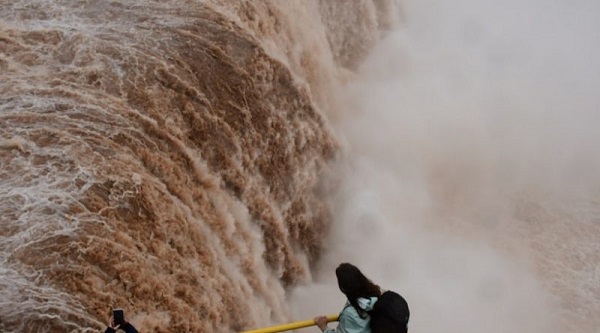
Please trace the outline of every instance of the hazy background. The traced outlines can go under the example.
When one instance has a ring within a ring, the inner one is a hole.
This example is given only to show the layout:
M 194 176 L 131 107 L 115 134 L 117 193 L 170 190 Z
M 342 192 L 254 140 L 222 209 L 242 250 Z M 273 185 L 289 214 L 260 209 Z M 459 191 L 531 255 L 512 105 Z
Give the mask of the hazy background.
M 339 91 L 340 114 L 333 122 L 346 144 L 346 159 L 341 165 L 342 188 L 336 196 L 335 223 L 326 245 L 327 250 L 314 276 L 313 283 L 293 289 L 290 303 L 298 320 L 310 318 L 317 314 L 335 314 L 345 301 L 336 284 L 334 270 L 341 261 L 353 262 L 384 288 L 394 289 L 406 297 L 412 310 L 410 325 L 411 332 L 562 332 L 591 332 L 600 326 L 600 196 L 600 124 L 600 64 L 599 60 L 600 4 L 593 1 L 460 1 L 402 1 L 403 25 L 385 37 L 349 83 Z

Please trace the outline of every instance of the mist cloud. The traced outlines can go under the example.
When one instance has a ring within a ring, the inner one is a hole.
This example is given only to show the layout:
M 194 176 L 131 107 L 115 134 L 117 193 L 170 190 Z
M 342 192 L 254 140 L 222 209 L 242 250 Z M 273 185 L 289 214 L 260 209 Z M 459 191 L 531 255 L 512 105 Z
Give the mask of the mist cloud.
M 600 70 L 598 37 L 600 5 L 590 1 L 478 1 L 404 1 L 406 24 L 381 42 L 361 68 L 357 78 L 342 91 L 345 114 L 335 125 L 347 146 L 348 159 L 341 168 L 346 178 L 336 200 L 336 216 L 327 251 L 315 276 L 315 284 L 295 289 L 292 301 L 297 317 L 339 311 L 344 300 L 335 283 L 334 268 L 342 261 L 354 262 L 384 288 L 396 289 L 407 297 L 412 308 L 411 331 L 420 332 L 559 332 L 566 323 L 574 331 L 583 332 L 595 325 L 580 305 L 599 296 L 581 290 L 561 291 L 561 287 L 592 278 L 598 262 L 587 262 L 584 269 L 555 281 L 556 276 L 569 271 L 569 264 L 536 244 L 555 244 L 558 230 L 587 230 L 597 242 L 599 229 L 583 224 L 593 216 L 580 213 L 578 202 L 589 202 L 600 193 L 600 111 Z M 561 251 L 594 253 L 594 241 L 578 242 L 576 233 L 568 238 L 576 248 Z M 568 309 L 562 309 L 567 293 L 578 295 Z M 560 214 L 579 217 L 566 220 L 552 209 L 560 202 Z M 556 321 L 563 313 L 570 319 Z M 598 310 L 597 303 L 586 304 Z

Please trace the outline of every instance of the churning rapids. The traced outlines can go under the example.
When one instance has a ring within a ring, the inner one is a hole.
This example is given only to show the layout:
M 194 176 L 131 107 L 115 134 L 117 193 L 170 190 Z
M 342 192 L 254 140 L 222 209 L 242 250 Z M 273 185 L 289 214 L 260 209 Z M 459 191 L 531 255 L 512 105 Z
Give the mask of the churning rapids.
M 597 30 L 597 6 L 555 2 L 551 10 L 537 11 L 541 1 L 514 2 L 515 12 L 543 13 L 528 21 L 508 10 L 483 8 L 494 2 L 461 0 L 452 5 L 426 1 L 364 0 L 341 1 L 321 0 L 196 0 L 174 1 L 0 0 L 0 328 L 5 332 L 101 332 L 113 307 L 122 307 L 141 332 L 235 332 L 337 311 L 342 300 L 332 279 L 332 267 L 344 259 L 362 266 L 375 281 L 406 294 L 414 310 L 410 330 L 417 333 L 438 332 L 591 332 L 600 326 L 600 147 L 597 48 L 586 33 Z M 554 36 L 570 42 L 576 58 L 556 47 L 546 54 L 541 36 Z M 562 29 L 579 37 L 541 28 L 528 30 L 526 25 L 543 26 L 556 18 L 564 21 Z M 515 34 L 497 28 L 510 20 Z M 528 66 L 526 60 L 539 56 L 547 61 Z M 584 61 L 586 69 L 569 66 Z

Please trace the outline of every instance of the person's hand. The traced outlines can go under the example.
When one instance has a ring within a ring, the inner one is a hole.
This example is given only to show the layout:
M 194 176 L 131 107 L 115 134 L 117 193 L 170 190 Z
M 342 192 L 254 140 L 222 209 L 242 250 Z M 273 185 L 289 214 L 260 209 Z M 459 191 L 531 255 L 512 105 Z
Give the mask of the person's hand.
M 327 326 L 328 320 L 326 316 L 318 316 L 314 318 L 314 320 L 316 324 L 322 332 L 328 328 Z
M 108 324 L 108 328 L 109 327 L 115 330 L 118 330 L 120 326 L 120 324 L 115 324 L 113 316 L 110 316 Z

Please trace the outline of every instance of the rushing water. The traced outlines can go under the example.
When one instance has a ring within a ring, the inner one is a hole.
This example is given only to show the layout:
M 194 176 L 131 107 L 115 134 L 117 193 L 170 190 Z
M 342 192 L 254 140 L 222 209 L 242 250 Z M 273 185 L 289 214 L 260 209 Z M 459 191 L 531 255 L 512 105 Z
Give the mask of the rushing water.
M 507 7 L 467 0 L 451 5 L 433 1 L 280 1 L 158 1 L 0 0 L 0 327 L 6 332 L 96 332 L 103 329 L 112 307 L 121 307 L 142 332 L 232 332 L 338 311 L 340 294 L 332 280 L 332 268 L 344 259 L 356 262 L 381 284 L 401 290 L 413 307 L 412 332 L 489 332 L 591 332 L 600 325 L 600 237 L 598 99 L 599 64 L 595 60 L 598 6 L 585 2 L 511 2 Z
M 6 331 L 25 332 L 97 331 L 102 328 L 112 307 L 121 307 L 144 332 L 226 332 L 287 320 L 285 287 L 310 278 L 309 265 L 319 256 L 322 229 L 326 228 L 331 215 L 320 194 L 319 181 L 329 161 L 335 157 L 338 145 L 323 114 L 339 68 L 355 66 L 374 44 L 385 21 L 386 2 L 359 2 L 344 6 L 326 2 L 237 1 L 8 1 L 0 2 L 0 214 L 1 218 L 0 319 Z

